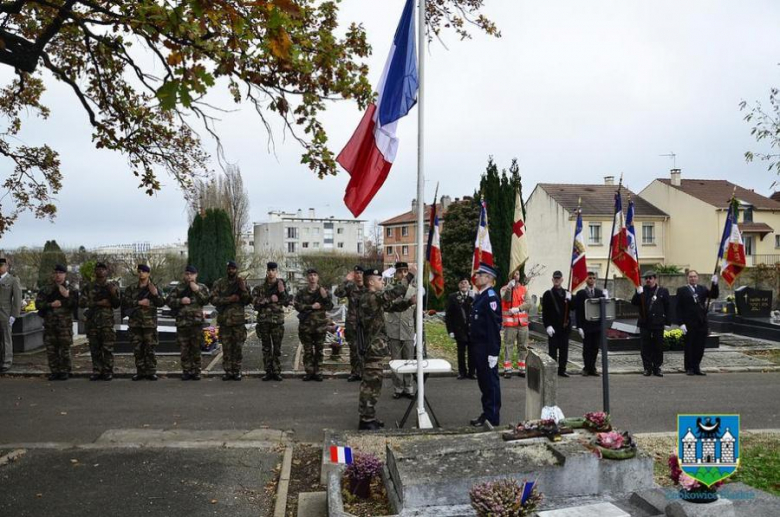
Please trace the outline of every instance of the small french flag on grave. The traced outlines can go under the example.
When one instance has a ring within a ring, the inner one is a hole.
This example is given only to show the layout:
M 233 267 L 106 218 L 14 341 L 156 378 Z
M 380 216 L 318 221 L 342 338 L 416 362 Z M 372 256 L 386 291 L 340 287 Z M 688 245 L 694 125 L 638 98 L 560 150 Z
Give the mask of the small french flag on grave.
M 350 447 L 331 446 L 330 451 L 331 463 L 347 464 L 351 464 L 353 460 L 352 455 L 352 451 Z

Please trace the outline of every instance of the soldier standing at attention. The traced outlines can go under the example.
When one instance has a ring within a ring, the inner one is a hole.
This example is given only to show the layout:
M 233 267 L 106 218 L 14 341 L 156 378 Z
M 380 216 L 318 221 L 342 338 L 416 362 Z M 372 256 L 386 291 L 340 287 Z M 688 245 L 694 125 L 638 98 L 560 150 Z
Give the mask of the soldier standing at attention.
M 218 312 L 217 321 L 219 328 L 219 337 L 222 344 L 223 356 L 223 368 L 225 373 L 222 377 L 222 381 L 233 380 L 238 381 L 242 379 L 241 369 L 243 353 L 242 348 L 247 337 L 244 308 L 252 299 L 244 279 L 238 276 L 238 267 L 235 261 L 227 261 L 227 276 L 217 280 L 213 286 L 210 300 Z
M 286 289 L 284 281 L 278 278 L 278 265 L 274 262 L 267 262 L 267 274 L 264 283 L 255 287 L 252 292 L 253 306 L 258 312 L 256 330 L 262 344 L 263 357 L 266 373 L 263 377 L 262 381 L 282 381 L 280 360 L 282 342 L 284 335 L 284 323 L 285 317 L 284 308 L 290 304 L 290 296 Z
M 9 274 L 6 258 L 0 258 L 0 373 L 4 373 L 10 369 L 13 357 L 12 328 L 15 320 L 20 316 L 23 300 L 20 285 L 18 278 Z
M 335 296 L 339 298 L 347 298 L 348 304 L 345 326 L 345 337 L 348 343 L 350 350 L 350 359 L 351 373 L 347 380 L 349 382 L 361 381 L 361 368 L 359 354 L 357 348 L 357 337 L 356 333 L 357 321 L 357 311 L 360 298 L 366 289 L 364 283 L 364 271 L 361 266 L 356 265 L 352 273 L 348 274 L 345 280 L 334 292 Z
M 543 294 L 542 305 L 543 324 L 548 335 L 548 352 L 551 357 L 558 361 L 558 377 L 570 377 L 566 370 L 568 359 L 569 336 L 571 329 L 571 320 L 568 315 L 569 309 L 568 303 L 571 299 L 571 292 L 561 287 L 563 276 L 562 271 L 554 271 L 553 276 L 553 287 Z
M 50 371 L 49 380 L 68 380 L 71 370 L 71 361 L 70 350 L 73 340 L 73 313 L 78 304 L 78 292 L 66 283 L 67 268 L 57 263 L 54 267 L 53 281 L 38 292 L 35 302 L 39 314 L 44 320 L 44 339 Z
M 379 430 L 384 424 L 376 418 L 376 404 L 381 392 L 384 366 L 389 352 L 384 313 L 392 311 L 404 311 L 416 303 L 414 294 L 411 298 L 405 298 L 408 286 L 407 278 L 401 278 L 396 285 L 383 289 L 381 272 L 375 268 L 364 272 L 364 277 L 367 287 L 359 301 L 357 325 L 358 341 L 360 345 L 361 363 L 363 368 L 359 399 L 359 430 Z
M 487 421 L 494 426 L 499 425 L 500 419 L 501 398 L 500 383 L 498 373 L 498 357 L 500 353 L 501 343 L 502 309 L 500 299 L 492 286 L 499 275 L 494 268 L 481 262 L 475 276 L 475 283 L 478 293 L 473 303 L 470 318 L 470 334 L 476 366 L 478 384 L 482 395 L 481 399 L 482 411 L 479 417 L 470 421 L 471 425 L 476 427 L 481 426 Z
M 415 346 L 414 338 L 416 330 L 415 325 L 415 311 L 410 308 L 404 311 L 396 312 L 389 312 L 386 318 L 387 334 L 389 338 L 390 355 L 392 360 L 406 359 L 411 360 L 415 359 Z M 414 375 L 410 374 L 401 375 L 393 373 L 394 394 L 392 398 L 397 399 L 403 397 L 413 399 L 415 392 L 415 382 Z M 396 262 L 393 282 L 398 283 L 405 282 L 409 287 L 405 297 L 410 298 L 415 291 L 416 286 L 413 282 L 413 276 L 409 275 L 409 267 L 407 262 Z
M 632 299 L 632 304 L 641 308 L 638 323 L 640 329 L 641 349 L 641 355 L 644 371 L 643 376 L 652 376 L 663 377 L 661 367 L 663 363 L 663 338 L 665 325 L 670 325 L 669 307 L 670 299 L 668 289 L 658 286 L 656 272 L 648 271 L 644 275 L 645 285 L 638 287 Z
M 155 349 L 158 343 L 157 318 L 157 309 L 165 305 L 165 301 L 162 297 L 159 290 L 150 279 L 150 266 L 140 263 L 137 267 L 138 282 L 127 287 L 122 298 L 123 313 L 128 316 L 128 331 L 133 349 L 137 372 L 132 378 L 133 382 L 144 379 L 155 381 L 159 378 L 156 374 L 157 363 L 155 353 Z
M 306 372 L 302 381 L 316 381 L 320 382 L 324 379 L 319 370 L 320 366 L 323 361 L 323 347 L 329 322 L 326 311 L 333 308 L 333 302 L 327 289 L 319 285 L 319 276 L 316 269 L 311 268 L 306 271 L 308 285 L 300 289 L 297 293 L 294 300 L 294 308 L 298 311 L 299 325 L 299 338 L 303 346 L 304 356 L 304 364 Z
M 90 381 L 104 380 L 108 381 L 112 380 L 114 363 L 113 350 L 116 340 L 116 333 L 114 327 L 114 309 L 119 308 L 121 301 L 119 291 L 116 285 L 111 284 L 107 281 L 108 271 L 106 264 L 99 261 L 95 266 L 95 281 L 87 283 L 81 291 L 79 299 L 79 306 L 85 309 L 85 328 L 90 348 L 93 372 L 89 378 Z
M 204 321 L 203 306 L 208 303 L 209 295 L 207 287 L 203 284 L 197 282 L 197 269 L 189 264 L 185 269 L 183 282 L 174 288 L 165 301 L 175 315 L 177 330 L 177 341 L 181 350 L 182 380 L 201 380 L 201 345 L 203 341 L 203 327 Z

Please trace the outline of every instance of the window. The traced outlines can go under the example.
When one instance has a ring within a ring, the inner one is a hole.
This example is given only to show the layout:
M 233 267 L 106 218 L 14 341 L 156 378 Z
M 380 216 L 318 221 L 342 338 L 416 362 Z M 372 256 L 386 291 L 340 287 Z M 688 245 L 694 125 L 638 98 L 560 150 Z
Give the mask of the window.
M 775 248 L 780 248 L 780 235 L 775 235 Z
M 316 228 L 312 228 L 312 233 L 316 235 L 319 235 L 320 231 L 320 228 L 318 227 L 314 227 Z
M 408 256 L 409 254 L 409 247 L 407 246 L 402 246 L 402 256 Z
M 295 273 L 291 271 L 287 273 L 287 279 L 290 283 L 291 282 L 295 280 Z
M 391 256 L 393 253 L 393 247 L 391 246 L 387 246 L 386 249 L 386 255 Z
M 342 242 L 338 242 L 337 245 L 338 248 L 343 249 L 344 247 L 344 243 Z
M 318 248 L 320 247 L 320 243 L 318 242 L 314 242 L 313 244 L 313 248 Z
M 363 252 L 363 248 L 362 243 L 357 243 L 357 252 L 358 254 L 362 254 Z
M 642 244 L 647 245 L 651 245 L 655 244 L 655 240 L 654 223 L 642 223 Z
M 288 227 L 287 230 L 287 238 L 290 239 L 297 239 L 298 237 L 298 228 L 294 227 Z
M 302 244 L 302 248 L 309 248 L 309 243 L 307 242 L 303 242 Z
M 386 237 L 391 238 L 392 238 L 393 234 L 393 229 L 388 227 L 386 230 Z
M 595 244 L 600 245 L 602 242 L 601 223 L 589 223 L 589 244 Z
M 344 232 L 344 228 L 337 228 L 337 234 L 343 234 Z
M 409 233 L 408 230 L 408 226 L 403 226 L 401 229 L 401 234 L 403 237 L 407 237 Z
M 745 252 L 746 256 L 752 256 L 754 253 L 754 237 L 752 236 L 745 236 L 744 239 Z
M 287 245 L 287 252 L 290 253 L 295 253 L 296 251 L 296 244 L 298 243 L 292 242 L 288 242 Z
M 746 206 L 743 208 L 742 215 L 742 221 L 745 223 L 752 223 L 753 221 L 753 207 L 751 206 Z

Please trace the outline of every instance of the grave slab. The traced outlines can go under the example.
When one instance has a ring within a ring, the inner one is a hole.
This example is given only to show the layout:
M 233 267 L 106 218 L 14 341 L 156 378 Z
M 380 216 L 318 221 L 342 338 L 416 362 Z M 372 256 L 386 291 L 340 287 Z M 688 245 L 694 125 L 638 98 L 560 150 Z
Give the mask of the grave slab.
M 630 514 L 624 511 L 618 507 L 610 503 L 599 503 L 593 504 L 553 510 L 537 512 L 538 517 L 630 517 Z

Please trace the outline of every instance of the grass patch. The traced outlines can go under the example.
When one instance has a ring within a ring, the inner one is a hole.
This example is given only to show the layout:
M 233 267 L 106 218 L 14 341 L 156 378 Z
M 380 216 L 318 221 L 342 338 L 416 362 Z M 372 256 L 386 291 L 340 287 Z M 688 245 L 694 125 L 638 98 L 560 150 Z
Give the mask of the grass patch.
M 743 352 L 747 355 L 761 359 L 769 361 L 776 365 L 780 365 L 780 349 L 774 349 L 770 350 L 756 350 Z
M 450 338 L 447 332 L 445 324 L 440 321 L 425 321 L 424 328 L 427 344 L 428 356 L 432 358 L 444 359 L 450 362 L 457 369 L 457 345 L 454 339 Z

